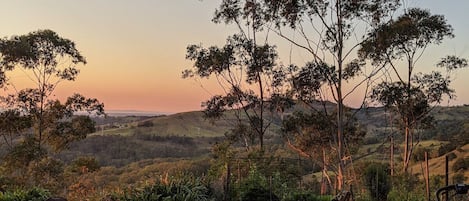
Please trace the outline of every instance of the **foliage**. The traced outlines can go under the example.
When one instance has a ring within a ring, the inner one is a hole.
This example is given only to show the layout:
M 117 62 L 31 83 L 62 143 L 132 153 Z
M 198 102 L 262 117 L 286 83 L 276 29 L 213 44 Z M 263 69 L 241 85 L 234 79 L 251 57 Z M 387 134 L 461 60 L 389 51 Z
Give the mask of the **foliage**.
M 452 170 L 456 172 L 461 171 L 459 170 L 465 171 L 469 169 L 469 158 L 459 158 L 453 163 Z
M 387 196 L 389 192 L 391 189 L 391 183 L 388 170 L 388 166 L 383 164 L 373 163 L 369 165 L 368 165 L 364 171 L 363 175 L 364 181 L 365 179 L 365 184 L 369 191 L 372 200 L 377 201 L 385 201 L 387 200 Z
M 431 159 L 431 152 L 432 150 L 428 148 L 427 148 L 420 147 L 416 148 L 412 157 L 413 161 L 417 162 L 420 161 L 425 161 L 425 153 L 428 153 L 428 159 Z
M 455 70 L 463 68 L 467 66 L 467 60 L 453 56 L 447 56 L 441 59 L 436 66 L 445 70 L 447 74 L 445 75 L 438 71 L 433 71 L 427 74 L 419 73 L 415 73 L 416 64 L 420 57 L 424 52 L 427 46 L 434 44 L 438 45 L 447 37 L 454 37 L 452 28 L 447 22 L 443 15 L 432 15 L 429 11 L 418 8 L 412 8 L 407 10 L 400 16 L 396 20 L 392 20 L 388 23 L 381 24 L 368 34 L 367 39 L 361 45 L 359 52 L 359 56 L 363 59 L 370 59 L 375 66 L 388 66 L 398 79 L 397 81 L 387 82 L 382 82 L 374 87 L 371 94 L 371 100 L 383 105 L 388 108 L 392 109 L 399 117 L 400 126 L 404 132 L 405 140 L 403 163 L 403 171 L 407 172 L 409 163 L 412 158 L 414 147 L 419 138 L 414 133 L 418 129 L 428 128 L 432 123 L 433 119 L 430 113 L 434 105 L 439 104 L 445 96 L 450 99 L 454 97 L 454 90 L 450 88 L 450 84 L 451 80 L 450 73 Z M 405 61 L 403 66 L 406 71 L 403 73 L 398 72 L 399 67 L 397 62 L 401 60 Z
M 266 35 L 273 32 L 293 45 L 309 53 L 311 57 L 307 63 L 300 67 L 291 64 L 282 72 L 285 76 L 283 89 L 284 97 L 297 99 L 305 103 L 314 112 L 319 109 L 312 106 L 319 100 L 325 106 L 330 99 L 337 104 L 332 112 L 324 107 L 325 119 L 330 120 L 329 113 L 337 115 L 328 125 L 334 125 L 336 133 L 332 137 L 331 149 L 338 150 L 334 152 L 327 152 L 330 158 L 338 158 L 335 170 L 338 176 L 339 183 L 338 187 L 340 190 L 345 183 L 344 174 L 347 161 L 341 160 L 350 154 L 347 146 L 345 128 L 348 122 L 353 120 L 346 117 L 344 102 L 347 96 L 356 89 L 352 89 L 349 93 L 344 91 L 344 84 L 362 74 L 365 63 L 357 59 L 350 58 L 357 45 L 352 45 L 348 50 L 345 44 L 354 43 L 358 37 L 354 37 L 356 24 L 363 20 L 368 25 L 374 25 L 385 22 L 387 17 L 400 5 L 397 0 L 329 1 L 309 1 L 299 0 L 287 1 L 279 0 L 259 1 L 242 0 L 238 1 L 223 1 L 215 14 L 214 22 L 219 23 L 234 24 L 239 27 L 248 26 L 252 32 L 267 30 Z M 373 69 L 371 75 L 367 75 L 362 83 L 378 72 Z
M 236 117 L 233 128 L 229 132 L 227 137 L 234 142 L 241 141 L 248 150 L 251 146 L 258 143 L 263 148 L 264 136 L 272 121 L 268 112 L 272 112 L 280 108 L 288 106 L 289 101 L 280 94 L 277 88 L 281 85 L 283 77 L 280 75 L 282 70 L 276 65 L 277 55 L 275 47 L 267 44 L 257 44 L 257 41 L 244 34 L 238 34 L 228 38 L 225 46 L 221 47 L 214 46 L 207 48 L 197 45 L 191 45 L 187 47 L 186 59 L 194 61 L 194 67 L 183 72 L 183 78 L 195 77 L 206 78 L 214 75 L 226 93 L 223 95 L 216 95 L 212 97 L 207 101 L 203 103 L 205 116 L 210 119 L 220 119 L 226 111 L 233 110 Z
M 424 184 L 419 178 L 414 175 L 406 174 L 405 173 L 397 175 L 392 178 L 392 188 L 388 195 L 388 201 L 423 201 L 426 199 L 424 195 L 425 195 L 424 190 L 425 189 Z
M 319 196 L 316 194 L 312 192 L 306 191 L 294 191 L 286 198 L 281 201 L 329 201 L 333 198 L 330 196 Z
M 286 117 L 283 123 L 282 133 L 288 145 L 304 157 L 307 157 L 324 167 L 330 167 L 327 169 L 336 170 L 336 166 L 333 165 L 337 162 L 335 155 L 336 150 L 329 145 L 334 143 L 335 137 L 334 137 L 337 132 L 337 128 L 333 122 L 336 114 L 329 114 L 325 112 L 313 112 L 309 114 L 301 112 L 296 112 Z M 365 134 L 365 132 L 358 124 L 355 119 L 350 118 L 350 122 L 346 124 L 344 130 L 349 134 L 344 137 L 347 142 L 347 148 L 353 155 Z
M 11 191 L 5 192 L 0 192 L 0 201 L 45 201 L 50 197 L 50 193 L 46 190 L 38 188 L 31 188 L 33 189 L 25 190 L 16 190 L 12 192 Z
M 452 178 L 453 183 L 457 184 L 461 184 L 465 183 L 468 178 L 462 173 L 457 173 L 453 175 Z
M 438 150 L 439 156 L 441 156 L 456 149 L 457 147 L 457 145 L 453 143 L 446 143 L 448 144 L 443 144 Z
M 85 174 L 84 173 L 92 172 L 96 171 L 100 169 L 100 167 L 99 163 L 96 158 L 88 156 L 83 156 L 85 157 L 81 157 L 77 158 L 70 164 L 69 169 L 72 172 Z
M 6 145 L 8 152 L 2 156 L 2 165 L 7 173 L 19 180 L 18 184 L 33 186 L 43 183 L 47 186 L 58 177 L 63 169 L 59 161 L 47 157 L 53 153 L 67 149 L 71 142 L 84 139 L 86 135 L 95 131 L 94 123 L 89 116 L 74 115 L 75 113 L 84 111 L 98 115 L 104 114 L 104 105 L 96 99 L 88 98 L 78 94 L 71 95 L 63 102 L 53 98 L 53 91 L 61 81 L 74 81 L 80 72 L 76 65 L 86 64 L 86 59 L 78 52 L 73 41 L 61 37 L 52 30 L 39 30 L 28 34 L 0 39 L 0 69 L 7 69 L 21 68 L 26 73 L 30 72 L 30 77 L 36 87 L 19 90 L 15 93 L 2 98 L 1 102 L 4 109 L 0 114 L 3 118 L 0 124 L 0 134 Z
M 134 189 L 123 194 L 118 196 L 118 199 L 122 201 L 178 201 L 204 201 L 213 200 L 211 193 L 209 189 L 203 182 L 200 178 L 183 177 L 185 178 L 158 181 L 154 184 L 146 186 L 141 189 Z
M 216 142 L 220 138 L 200 137 L 165 136 L 161 136 L 157 134 L 142 133 L 137 135 L 124 136 L 118 135 L 97 135 L 89 136 L 81 141 L 70 144 L 70 149 L 63 151 L 56 156 L 66 162 L 71 162 L 81 156 L 94 156 L 101 166 L 111 166 L 122 167 L 137 161 L 158 158 L 188 158 L 199 157 L 208 154 L 210 150 L 211 143 Z

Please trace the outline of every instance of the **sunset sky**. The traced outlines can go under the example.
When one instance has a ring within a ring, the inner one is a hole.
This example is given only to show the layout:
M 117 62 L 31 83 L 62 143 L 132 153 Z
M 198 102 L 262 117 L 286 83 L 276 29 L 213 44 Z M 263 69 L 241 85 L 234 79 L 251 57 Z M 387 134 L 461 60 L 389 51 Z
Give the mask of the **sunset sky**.
M 223 45 L 226 37 L 235 33 L 235 27 L 219 24 L 212 24 L 211 19 L 214 11 L 221 0 L 53 0 L 36 0 L 32 1 L 20 0 L 8 1 L 4 0 L 0 8 L 0 37 L 25 34 L 40 29 L 51 29 L 63 37 L 73 40 L 88 62 L 87 66 L 81 66 L 81 73 L 75 82 L 62 82 L 55 92 L 59 98 L 77 92 L 89 97 L 94 97 L 105 103 L 106 110 L 129 110 L 152 111 L 171 113 L 201 109 L 201 102 L 207 99 L 216 92 L 217 87 L 209 83 L 204 83 L 205 89 L 193 80 L 185 80 L 181 78 L 181 71 L 192 66 L 191 62 L 184 59 L 186 48 L 188 44 Z M 455 38 L 447 41 L 437 48 L 431 48 L 424 56 L 423 62 L 435 63 L 437 58 L 450 54 L 469 58 L 469 0 L 408 0 L 410 7 L 421 7 L 430 9 L 433 14 L 443 14 L 455 30 Z M 458 96 L 451 104 L 458 105 L 469 103 L 469 68 L 459 72 L 453 84 Z M 8 74 L 17 87 L 27 86 L 28 78 L 20 72 Z M 284 52 L 280 44 L 279 55 Z

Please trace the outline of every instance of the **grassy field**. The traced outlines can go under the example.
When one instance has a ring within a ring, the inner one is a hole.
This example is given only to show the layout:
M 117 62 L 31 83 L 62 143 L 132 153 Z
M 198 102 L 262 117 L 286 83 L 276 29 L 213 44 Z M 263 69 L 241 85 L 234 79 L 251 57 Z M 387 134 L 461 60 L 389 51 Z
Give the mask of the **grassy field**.
M 462 158 L 469 158 L 469 144 L 466 145 L 460 148 L 442 156 L 435 158 L 429 160 L 429 172 L 430 176 L 437 175 L 445 176 L 445 158 L 447 154 L 453 153 L 458 157 L 449 161 L 449 177 L 451 178 L 457 173 L 452 170 L 452 168 L 457 159 Z M 425 165 L 424 162 L 415 164 L 411 167 L 411 171 L 416 174 L 423 175 L 423 171 L 425 167 Z M 466 178 L 469 178 L 469 171 L 464 171 L 462 172 Z

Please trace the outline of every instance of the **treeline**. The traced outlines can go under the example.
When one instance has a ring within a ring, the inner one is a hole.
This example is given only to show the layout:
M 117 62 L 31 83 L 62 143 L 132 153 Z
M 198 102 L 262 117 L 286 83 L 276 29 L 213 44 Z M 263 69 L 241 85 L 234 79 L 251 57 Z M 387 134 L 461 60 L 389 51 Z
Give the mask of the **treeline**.
M 90 136 L 83 140 L 71 144 L 70 149 L 63 151 L 56 156 L 66 162 L 72 161 L 79 156 L 87 155 L 96 157 L 102 166 L 112 166 L 121 167 L 134 162 L 147 159 L 160 158 L 193 158 L 209 154 L 211 145 L 220 140 L 219 138 L 202 137 L 194 138 L 183 136 L 161 136 L 153 134 L 133 134 L 129 136 L 113 135 L 98 135 Z

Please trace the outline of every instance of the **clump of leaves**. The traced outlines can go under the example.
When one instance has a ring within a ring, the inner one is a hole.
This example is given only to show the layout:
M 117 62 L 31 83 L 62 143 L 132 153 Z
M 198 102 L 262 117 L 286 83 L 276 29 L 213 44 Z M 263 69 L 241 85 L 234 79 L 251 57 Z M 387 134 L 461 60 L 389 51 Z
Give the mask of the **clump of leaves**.
M 209 201 L 213 200 L 211 192 L 207 186 L 203 183 L 202 179 L 198 178 L 186 177 L 178 179 L 166 179 L 158 181 L 154 184 L 146 186 L 141 189 L 134 189 L 127 192 L 123 193 L 123 195 L 117 196 L 118 200 L 125 201 L 139 201 L 143 200 L 162 201 Z
M 38 188 L 31 188 L 33 189 L 25 190 L 19 190 L 4 192 L 5 193 L 0 192 L 0 201 L 43 201 L 47 200 L 50 196 L 50 192 L 46 190 Z

